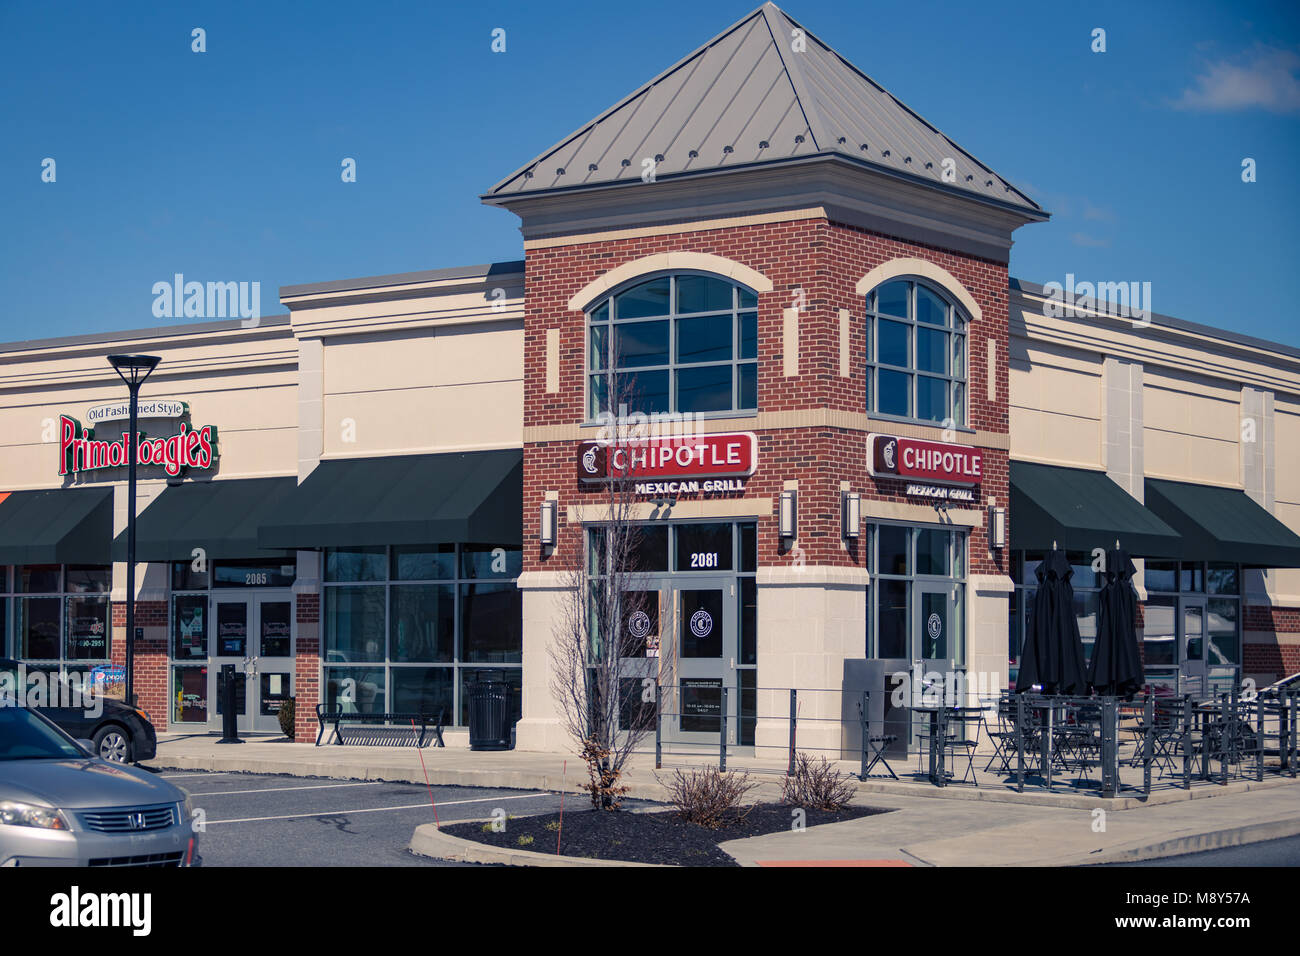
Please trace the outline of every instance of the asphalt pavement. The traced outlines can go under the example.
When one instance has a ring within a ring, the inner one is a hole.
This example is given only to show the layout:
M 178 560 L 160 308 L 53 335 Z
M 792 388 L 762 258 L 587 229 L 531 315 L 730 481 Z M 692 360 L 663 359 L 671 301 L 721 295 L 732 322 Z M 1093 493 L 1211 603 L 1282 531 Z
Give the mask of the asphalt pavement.
M 1300 867 L 1300 835 L 1285 838 L 1133 863 L 1108 864 L 1108 866 L 1145 867 Z
M 407 848 L 416 825 L 437 821 L 443 823 L 490 817 L 498 807 L 509 817 L 550 812 L 560 808 L 560 796 L 551 792 L 420 785 L 374 781 L 349 781 L 267 774 L 164 771 L 158 775 L 190 793 L 195 807 L 204 811 L 200 843 L 203 866 L 423 866 L 456 865 L 413 855 Z M 586 799 L 570 794 L 565 799 L 568 807 Z

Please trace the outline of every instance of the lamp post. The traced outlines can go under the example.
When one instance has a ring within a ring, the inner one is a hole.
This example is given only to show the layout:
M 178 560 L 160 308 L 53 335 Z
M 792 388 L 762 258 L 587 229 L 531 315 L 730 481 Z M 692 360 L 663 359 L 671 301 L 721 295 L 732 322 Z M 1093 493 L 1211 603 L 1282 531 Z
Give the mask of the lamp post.
M 108 361 L 129 389 L 129 421 L 126 441 L 128 469 L 126 620 L 125 669 L 125 699 L 130 706 L 135 704 L 133 686 L 135 599 L 137 456 L 137 404 L 141 386 L 160 362 L 160 357 L 143 355 L 108 355 Z

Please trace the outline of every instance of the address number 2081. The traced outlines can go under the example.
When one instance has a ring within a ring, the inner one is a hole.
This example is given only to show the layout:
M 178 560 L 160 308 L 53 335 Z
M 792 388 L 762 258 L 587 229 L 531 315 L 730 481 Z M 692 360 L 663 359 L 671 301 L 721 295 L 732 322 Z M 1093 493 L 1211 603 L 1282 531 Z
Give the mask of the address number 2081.
M 702 552 L 691 554 L 691 569 L 713 568 L 717 568 L 719 564 L 719 556 L 717 552 Z

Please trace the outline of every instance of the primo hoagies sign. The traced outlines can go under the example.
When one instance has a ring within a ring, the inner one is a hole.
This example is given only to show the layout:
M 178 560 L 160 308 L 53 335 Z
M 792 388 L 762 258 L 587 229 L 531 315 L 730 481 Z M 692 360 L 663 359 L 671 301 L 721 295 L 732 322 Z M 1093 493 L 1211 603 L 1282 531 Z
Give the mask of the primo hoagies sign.
M 691 435 L 619 442 L 585 441 L 578 446 L 576 459 L 577 477 L 584 482 L 632 481 L 635 494 L 674 495 L 681 493 L 741 491 L 746 479 L 754 474 L 757 466 L 757 438 L 752 432 Z
M 137 431 L 133 438 L 127 433 L 114 440 L 97 439 L 93 428 L 84 428 L 77 420 L 62 414 L 59 420 L 59 476 L 127 465 L 129 461 L 129 447 L 135 447 L 136 464 L 161 466 L 167 475 L 175 477 L 188 468 L 209 469 L 218 453 L 216 426 L 209 425 L 193 428 L 181 421 L 177 435 L 150 439 L 144 431 Z M 156 413 L 149 417 L 163 417 Z

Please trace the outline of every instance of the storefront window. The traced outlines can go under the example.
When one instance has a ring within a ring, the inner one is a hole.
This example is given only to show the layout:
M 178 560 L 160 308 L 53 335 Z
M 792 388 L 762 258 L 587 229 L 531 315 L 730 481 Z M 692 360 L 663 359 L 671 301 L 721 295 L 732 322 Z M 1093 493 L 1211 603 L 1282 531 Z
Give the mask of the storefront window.
M 283 562 L 258 559 L 236 560 L 220 560 L 214 563 L 212 574 L 214 588 L 247 588 L 264 587 L 283 588 L 292 586 L 296 577 L 296 562 L 290 557 Z
M 927 660 L 963 663 L 965 658 L 965 554 L 967 534 L 948 528 L 880 524 L 869 527 L 868 548 L 872 584 L 868 589 L 868 656 L 882 659 Z
M 444 712 L 450 724 L 463 719 L 464 701 L 458 697 L 470 676 L 487 665 L 517 686 L 522 654 L 522 595 L 516 583 L 523 564 L 521 548 L 471 543 L 327 550 L 325 554 L 324 624 L 324 698 L 327 705 L 373 712 Z
M 1009 663 L 1012 674 L 1011 683 L 1014 687 L 1014 675 L 1018 670 L 1027 627 L 1032 619 L 1033 602 L 1037 591 L 1037 571 L 1047 556 L 1041 551 L 1018 551 L 1013 553 L 1011 576 L 1017 584 L 1011 607 L 1009 625 Z M 1094 557 L 1089 551 L 1067 551 L 1066 556 L 1072 571 L 1070 582 L 1074 593 L 1073 608 L 1085 656 L 1085 661 L 1090 663 L 1097 636 L 1100 587 L 1104 579 L 1099 571 L 1094 569 Z
M 648 279 L 602 300 L 588 312 L 589 337 L 588 412 L 593 419 L 610 410 L 610 404 L 626 404 L 632 411 L 699 413 L 757 410 L 757 296 L 752 291 L 716 276 L 686 274 Z
M 964 426 L 966 415 L 966 317 L 940 292 L 919 281 L 902 279 L 885 283 L 866 296 L 867 348 L 867 409 L 880 415 L 931 422 L 953 421 Z
M 106 565 L 27 565 L 0 569 L 0 588 L 12 591 L 12 595 L 0 595 L 0 654 L 10 654 L 24 661 L 37 662 L 51 670 L 85 669 L 87 665 L 107 662 L 110 657 L 111 620 L 108 593 L 111 587 L 111 567 Z

